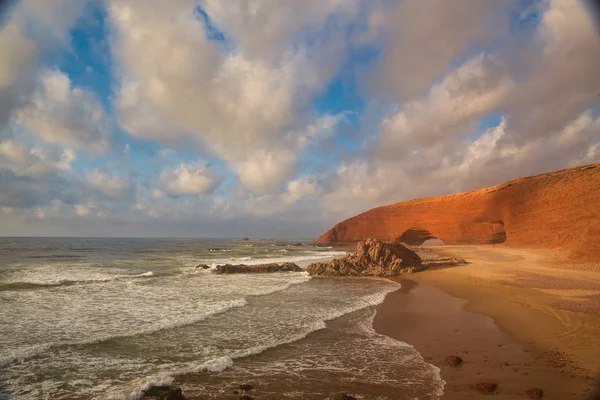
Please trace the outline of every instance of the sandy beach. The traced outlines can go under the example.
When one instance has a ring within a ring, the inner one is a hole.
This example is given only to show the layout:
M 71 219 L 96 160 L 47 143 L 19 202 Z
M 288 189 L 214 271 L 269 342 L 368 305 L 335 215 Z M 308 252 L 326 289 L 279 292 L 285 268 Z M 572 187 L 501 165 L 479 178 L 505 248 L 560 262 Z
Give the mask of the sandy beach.
M 442 377 L 446 382 L 444 399 L 482 398 L 486 396 L 470 389 L 469 385 L 480 382 L 497 383 L 495 399 L 527 399 L 527 391 L 534 388 L 543 389 L 543 399 L 596 399 L 597 379 L 600 369 L 600 275 L 596 265 L 590 264 L 578 269 L 557 258 L 555 253 L 539 252 L 496 246 L 444 246 L 425 248 L 433 254 L 467 259 L 467 265 L 425 271 L 400 280 L 404 288 L 389 295 L 379 307 L 374 324 L 376 331 L 414 345 L 426 360 L 441 368 Z M 454 368 L 444 361 L 447 356 L 460 356 L 465 362 Z

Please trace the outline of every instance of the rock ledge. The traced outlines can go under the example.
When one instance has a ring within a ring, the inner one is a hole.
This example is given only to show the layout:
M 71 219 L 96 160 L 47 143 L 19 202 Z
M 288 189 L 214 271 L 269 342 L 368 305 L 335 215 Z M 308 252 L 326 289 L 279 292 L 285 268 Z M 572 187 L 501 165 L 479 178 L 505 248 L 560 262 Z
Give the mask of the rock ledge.
M 286 272 L 303 272 L 302 268 L 295 264 L 290 262 L 280 264 L 274 263 L 251 265 L 247 265 L 243 264 L 235 265 L 228 264 L 224 265 L 220 265 L 216 267 L 216 274 L 229 274 L 252 273 L 263 273 Z
M 398 243 L 386 242 L 375 239 L 369 239 L 358 243 L 356 252 L 339 259 L 335 259 L 328 262 L 320 262 L 311 264 L 306 268 L 310 275 L 327 276 L 376 276 L 380 277 L 393 276 L 418 271 L 424 268 L 420 257 L 413 251 Z

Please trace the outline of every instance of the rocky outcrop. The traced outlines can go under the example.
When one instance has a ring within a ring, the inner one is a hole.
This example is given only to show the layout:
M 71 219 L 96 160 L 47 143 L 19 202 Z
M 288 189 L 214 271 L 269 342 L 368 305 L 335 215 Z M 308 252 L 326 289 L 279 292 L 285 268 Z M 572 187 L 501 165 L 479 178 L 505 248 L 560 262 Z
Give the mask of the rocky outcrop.
M 464 193 L 412 200 L 376 208 L 341 222 L 318 239 L 315 244 L 321 245 L 354 243 L 369 238 L 376 238 L 388 241 L 400 240 L 413 245 L 419 245 L 428 238 L 438 238 L 449 244 L 482 244 L 505 243 L 508 247 L 558 249 L 566 252 L 573 259 L 596 261 L 600 259 L 600 164 L 596 164 L 512 180 L 500 185 Z
M 543 390 L 539 388 L 534 388 L 530 389 L 525 392 L 526 396 L 530 398 L 531 399 L 539 399 L 543 398 Z
M 229 264 L 216 266 L 216 270 L 217 274 L 229 274 L 252 273 L 262 273 L 285 272 L 303 272 L 302 268 L 295 264 L 290 262 L 280 264 L 274 263 L 251 265 L 243 265 L 245 264 L 233 265 Z
M 413 251 L 400 244 L 371 239 L 367 239 L 366 241 L 358 243 L 356 252 L 340 259 L 336 259 L 326 262 L 320 262 L 311 264 L 306 268 L 310 275 L 329 276 L 393 276 L 420 270 L 423 268 L 420 257 Z
M 143 394 L 142 399 L 153 400 L 185 400 L 186 398 L 183 394 L 182 389 L 177 386 L 169 385 L 167 386 L 152 386 L 144 390 Z
M 445 267 L 452 266 L 457 266 L 467 264 L 467 261 L 463 259 L 459 259 L 450 257 L 437 257 L 435 258 L 427 258 L 422 260 L 423 266 L 428 269 Z
M 478 391 L 482 393 L 494 393 L 496 390 L 498 385 L 496 383 L 484 382 L 479 382 L 469 385 L 470 389 Z
M 451 365 L 452 366 L 458 366 L 462 364 L 463 363 L 463 359 L 457 356 L 447 356 L 445 360 L 447 364 Z

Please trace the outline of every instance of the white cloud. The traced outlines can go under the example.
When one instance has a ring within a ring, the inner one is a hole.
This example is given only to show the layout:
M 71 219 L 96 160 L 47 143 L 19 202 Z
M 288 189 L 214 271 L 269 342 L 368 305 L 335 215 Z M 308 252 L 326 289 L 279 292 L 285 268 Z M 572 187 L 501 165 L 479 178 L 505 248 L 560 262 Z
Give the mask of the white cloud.
M 290 43 L 301 43 L 322 33 L 321 29 L 328 23 L 328 19 L 334 16 L 339 20 L 348 18 L 355 20 L 360 8 L 360 1 L 354 0 L 310 0 L 287 2 L 283 2 L 275 0 L 236 0 L 228 2 L 224 2 L 217 0 L 202 0 L 202 5 L 215 25 L 222 30 L 233 40 L 243 57 L 251 59 L 259 58 L 276 64 L 281 61 L 282 56 L 290 51 Z
M 513 1 L 499 2 L 472 0 L 339 1 L 213 0 L 107 0 L 98 4 L 107 10 L 106 26 L 114 94 L 103 100 L 51 65 L 69 48 L 70 31 L 81 10 L 76 0 L 23 0 L 0 34 L 0 88 L 0 211 L 13 232 L 57 233 L 56 226 L 96 234 L 109 234 L 117 221 L 124 230 L 119 234 L 200 234 L 230 236 L 234 233 L 315 235 L 336 221 L 373 207 L 410 198 L 474 189 L 524 175 L 600 161 L 597 62 L 600 58 L 599 39 L 580 1 L 546 0 L 532 6 L 541 16 L 539 27 L 530 21 L 518 29 L 508 29 L 523 5 Z M 202 158 L 219 159 L 223 177 L 205 163 L 182 161 Z M 105 72 L 99 62 L 82 78 L 85 83 Z M 121 128 L 136 138 L 110 133 L 113 113 Z M 208 31 L 197 6 L 206 12 L 215 31 Z M 75 151 L 104 155 L 86 166 L 86 156 Z M 480 126 L 501 118 L 501 123 L 482 132 Z M 349 97 L 336 104 L 339 86 Z M 209 39 L 216 31 L 223 32 L 224 41 Z M 340 104 L 349 104 L 353 114 L 340 110 Z M 106 116 L 101 103 L 112 101 Z M 199 232 L 200 226 L 210 226 L 211 232 Z
M 89 215 L 91 211 L 94 207 L 93 204 L 77 204 L 73 207 L 75 208 L 75 213 L 79 216 L 85 216 Z
M 291 204 L 296 202 L 307 197 L 316 196 L 318 188 L 318 184 L 314 178 L 306 177 L 302 179 L 291 180 L 287 183 L 286 192 L 282 196 L 284 203 Z
M 58 70 L 46 70 L 40 76 L 38 88 L 29 100 L 26 106 L 18 110 L 14 121 L 45 142 L 81 149 L 94 154 L 101 154 L 107 150 L 109 131 L 105 112 L 94 94 L 87 90 L 77 87 L 73 87 L 68 76 Z
M 234 40 L 234 51 L 224 55 L 215 43 L 206 39 L 203 23 L 194 16 L 194 2 L 182 0 L 170 3 L 129 0 L 110 2 L 109 13 L 113 28 L 112 49 L 122 68 L 122 84 L 116 104 L 122 125 L 135 135 L 157 139 L 170 144 L 178 136 L 188 134 L 203 148 L 208 149 L 228 164 L 231 170 L 239 173 L 240 180 L 252 190 L 259 194 L 276 186 L 293 175 L 298 143 L 293 135 L 313 122 L 311 101 L 328 83 L 343 59 L 343 43 L 335 40 L 341 33 L 324 29 L 331 15 L 348 15 L 358 10 L 335 1 L 329 4 L 313 1 L 306 10 L 306 4 L 272 3 L 277 7 L 266 7 L 261 2 L 237 3 L 226 9 L 216 2 L 206 2 L 205 6 L 219 28 Z M 309 47 L 305 42 L 307 26 L 314 28 L 309 37 L 314 39 Z M 237 27 L 235 13 L 242 13 L 245 24 Z M 283 39 L 281 48 L 270 46 Z M 263 18 L 274 23 L 269 27 L 265 26 Z M 271 52 L 276 52 L 275 62 Z
M 29 148 L 26 143 L 13 138 L 9 138 L 4 140 L 0 141 L 0 168 L 8 169 L 17 176 L 26 176 L 34 178 L 42 178 L 52 174 L 60 173 L 60 171 L 70 171 L 71 167 L 71 163 L 75 158 L 75 154 L 71 149 L 57 150 L 40 147 L 36 148 Z
M 296 166 L 297 159 L 295 154 L 282 150 L 273 152 L 257 151 L 250 155 L 243 162 L 236 164 L 236 171 L 242 183 L 258 194 L 265 194 L 272 190 L 287 177 L 291 176 Z
M 393 99 L 410 100 L 428 88 L 433 80 L 447 74 L 451 69 L 452 63 L 465 55 L 470 46 L 487 43 L 492 40 L 500 37 L 508 32 L 508 10 L 513 4 L 509 1 L 498 2 L 474 0 L 455 0 L 451 1 L 441 0 L 404 0 L 399 2 L 390 2 L 384 10 L 377 10 L 371 21 L 372 29 L 382 29 L 384 38 L 384 46 L 378 72 L 373 74 L 375 87 L 380 92 L 384 92 Z
M 506 104 L 510 116 L 509 123 L 511 130 L 510 140 L 519 145 L 524 144 L 532 138 L 544 137 L 563 128 L 582 112 L 598 103 L 598 95 L 600 91 L 600 75 L 596 72 L 600 58 L 600 42 L 597 31 L 583 1 L 559 0 L 548 1 L 535 37 L 534 48 L 523 63 L 523 68 L 527 73 Z
M 88 184 L 110 198 L 118 198 L 126 192 L 126 191 L 131 189 L 128 179 L 122 176 L 109 172 L 96 169 L 86 175 L 86 180 Z
M 447 75 L 440 83 L 433 86 L 423 99 L 403 104 L 396 113 L 382 121 L 379 147 L 381 156 L 391 159 L 398 159 L 407 154 L 412 153 L 415 148 L 430 147 L 445 142 L 455 141 L 461 137 L 472 124 L 487 114 L 496 110 L 504 103 L 513 86 L 512 79 L 503 66 L 494 59 L 481 55 L 468 60 L 456 70 Z
M 68 34 L 72 25 L 77 19 L 88 2 L 87 0 L 20 0 L 11 12 L 10 19 L 0 32 L 0 87 L 0 127 L 4 126 L 9 120 L 14 109 L 27 99 L 34 87 L 35 75 L 39 67 L 41 56 L 45 53 L 68 45 Z
M 216 175 L 205 163 L 199 162 L 194 164 L 182 164 L 173 169 L 167 170 L 161 174 L 160 179 L 165 191 L 172 196 L 199 195 L 204 195 L 209 194 L 216 189 L 219 183 Z

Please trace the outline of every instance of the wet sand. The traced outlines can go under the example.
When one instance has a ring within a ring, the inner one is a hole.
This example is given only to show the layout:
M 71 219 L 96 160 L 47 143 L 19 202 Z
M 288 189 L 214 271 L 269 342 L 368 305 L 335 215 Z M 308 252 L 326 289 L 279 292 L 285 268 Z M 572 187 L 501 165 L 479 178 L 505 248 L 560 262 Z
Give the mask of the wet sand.
M 432 253 L 466 259 L 471 264 L 427 271 L 412 275 L 410 280 L 402 279 L 403 289 L 388 295 L 384 303 L 379 306 L 373 326 L 377 332 L 414 345 L 426 360 L 441 368 L 442 377 L 446 382 L 444 399 L 476 399 L 488 396 L 471 390 L 468 385 L 479 382 L 498 383 L 494 399 L 527 399 L 526 391 L 533 388 L 542 388 L 545 399 L 568 400 L 596 398 L 593 392 L 600 367 L 600 309 L 597 303 L 600 296 L 600 275 L 595 267 L 584 270 L 556 268 L 556 263 L 549 263 L 545 253 L 511 249 L 501 246 L 479 246 L 457 247 L 444 246 L 431 249 Z M 444 362 L 447 356 L 460 356 L 464 361 L 461 366 L 453 367 Z

